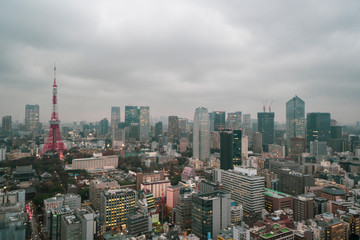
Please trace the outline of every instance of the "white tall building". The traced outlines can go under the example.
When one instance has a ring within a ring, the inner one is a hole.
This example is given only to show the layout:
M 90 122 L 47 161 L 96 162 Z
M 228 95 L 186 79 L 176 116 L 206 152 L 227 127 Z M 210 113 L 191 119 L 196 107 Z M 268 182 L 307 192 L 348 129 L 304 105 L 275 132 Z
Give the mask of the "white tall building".
M 150 126 L 150 111 L 148 106 L 140 106 L 140 114 L 139 118 L 140 122 L 140 140 L 145 140 L 149 138 Z
M 193 129 L 193 157 L 200 160 L 204 161 L 210 158 L 210 121 L 208 111 L 206 108 L 200 107 L 196 109 L 194 118 Z
M 248 213 L 261 213 L 264 207 L 265 200 L 264 195 L 264 191 L 265 177 L 257 175 L 257 170 L 252 168 L 248 168 L 234 167 L 234 170 L 230 170 L 214 169 L 214 181 L 217 181 L 222 184 L 223 188 L 222 189 L 223 191 L 231 193 L 231 199 L 235 201 L 238 204 L 242 204 L 244 211 Z

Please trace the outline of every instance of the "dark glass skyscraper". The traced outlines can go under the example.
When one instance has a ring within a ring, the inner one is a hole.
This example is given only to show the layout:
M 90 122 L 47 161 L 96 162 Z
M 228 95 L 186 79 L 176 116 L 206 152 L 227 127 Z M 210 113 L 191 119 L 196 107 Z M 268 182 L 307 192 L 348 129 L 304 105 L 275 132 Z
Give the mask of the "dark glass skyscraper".
M 234 130 L 233 133 L 233 166 L 241 166 L 242 161 L 241 157 L 242 151 L 242 130 Z
M 309 147 L 311 141 L 315 141 L 316 140 L 321 141 L 325 141 L 327 142 L 331 135 L 330 121 L 331 119 L 330 113 L 322 113 L 316 112 L 318 113 L 308 113 L 307 116 L 307 133 L 306 138 L 307 146 Z
M 191 213 L 192 219 L 192 232 L 202 240 L 205 239 L 217 239 L 218 234 L 221 229 L 228 227 L 231 223 L 231 195 L 228 193 L 220 191 L 210 192 L 211 193 L 198 194 L 194 195 L 192 201 L 192 209 Z
M 159 139 L 159 137 L 163 135 L 163 128 L 161 120 L 159 123 L 158 121 L 155 125 L 155 137 L 158 141 Z
M 11 130 L 12 118 L 11 116 L 4 116 L 2 119 L 2 131 L 5 132 L 9 131 Z
M 258 115 L 258 133 L 259 131 L 262 135 L 262 140 L 263 150 L 266 151 L 268 150 L 268 146 L 269 144 L 273 144 L 275 142 L 274 131 L 274 112 L 258 112 L 257 117 Z
M 105 118 L 101 120 L 100 123 L 100 135 L 103 135 L 101 136 L 108 134 L 109 128 L 109 123 L 107 118 Z
M 214 131 L 221 131 L 221 130 L 225 129 L 225 112 L 223 111 L 215 111 L 214 113 L 213 111 L 214 123 Z
M 295 96 L 286 103 L 286 129 L 287 143 L 289 146 L 290 140 L 290 138 L 305 138 L 305 102 L 297 96 Z
M 233 132 L 229 130 L 225 130 L 220 132 L 220 168 L 224 170 L 233 169 L 233 151 L 234 153 L 233 144 L 234 139 Z
M 140 122 L 139 119 L 140 112 L 137 106 L 125 106 L 125 122 L 126 126 L 130 126 L 132 122 L 133 123 L 138 123 Z

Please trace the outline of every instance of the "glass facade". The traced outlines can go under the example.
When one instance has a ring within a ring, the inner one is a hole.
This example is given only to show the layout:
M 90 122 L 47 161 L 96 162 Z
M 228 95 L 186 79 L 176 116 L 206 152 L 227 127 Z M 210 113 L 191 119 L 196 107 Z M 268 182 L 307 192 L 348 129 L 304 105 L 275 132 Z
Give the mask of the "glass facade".
M 234 130 L 233 133 L 233 166 L 241 166 L 242 144 L 242 130 Z
M 289 145 L 290 141 L 290 138 L 305 138 L 305 102 L 297 96 L 295 96 L 286 103 L 286 128 L 287 142 Z
M 150 128 L 150 110 L 148 106 L 140 106 L 140 115 L 139 119 L 140 123 L 140 140 L 145 140 L 149 138 Z
M 130 126 L 132 122 L 133 123 L 139 123 L 139 110 L 137 106 L 125 106 L 125 122 L 126 126 Z
M 206 108 L 201 107 L 196 109 L 194 117 L 193 130 L 193 157 L 200 160 L 204 161 L 210 157 L 210 121 L 208 111 Z
M 233 162 L 234 144 L 234 139 L 233 132 L 231 131 L 221 131 L 220 134 L 220 168 L 224 170 L 233 169 Z M 240 150 L 240 154 L 241 156 L 241 152 Z
M 307 146 L 310 146 L 310 141 L 316 141 L 314 140 L 327 142 L 331 135 L 330 119 L 331 121 L 330 113 L 322 113 L 316 112 L 318 113 L 308 113 L 307 116 L 307 131 L 306 138 Z
M 267 151 L 268 147 L 269 144 L 273 144 L 275 142 L 274 129 L 274 112 L 260 112 L 257 114 L 258 118 L 258 133 L 259 131 L 262 135 L 262 143 L 264 151 Z
M 39 105 L 31 105 L 27 104 L 25 108 L 25 126 L 26 130 L 31 131 L 36 131 L 39 127 Z

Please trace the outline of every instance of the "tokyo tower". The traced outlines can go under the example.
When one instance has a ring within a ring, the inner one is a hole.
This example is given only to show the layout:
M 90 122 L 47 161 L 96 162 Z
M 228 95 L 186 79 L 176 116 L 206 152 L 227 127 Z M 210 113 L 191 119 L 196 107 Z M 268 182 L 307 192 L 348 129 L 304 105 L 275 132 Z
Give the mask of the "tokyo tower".
M 53 154 L 59 154 L 60 159 L 63 159 L 63 152 L 67 150 L 61 138 L 60 130 L 59 127 L 60 121 L 58 117 L 57 104 L 57 94 L 56 73 L 56 66 L 54 66 L 54 77 L 53 90 L 53 94 L 52 103 L 53 107 L 50 122 L 49 120 L 50 125 L 49 134 L 46 142 L 43 148 L 40 153 L 40 157 L 45 153 L 50 152 Z

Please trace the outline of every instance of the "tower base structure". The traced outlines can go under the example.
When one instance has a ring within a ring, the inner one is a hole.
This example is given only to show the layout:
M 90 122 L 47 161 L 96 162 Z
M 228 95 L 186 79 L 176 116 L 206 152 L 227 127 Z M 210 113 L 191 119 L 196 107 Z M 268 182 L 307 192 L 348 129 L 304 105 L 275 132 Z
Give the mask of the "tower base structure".
M 40 157 L 44 154 L 47 153 L 58 154 L 61 160 L 65 157 L 63 155 L 64 151 L 67 152 L 67 150 L 62 140 L 59 127 L 59 121 L 50 121 L 50 125 L 49 134 L 46 142 L 44 146 L 39 155 Z

